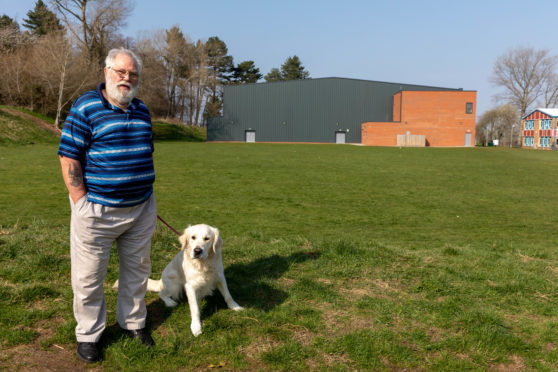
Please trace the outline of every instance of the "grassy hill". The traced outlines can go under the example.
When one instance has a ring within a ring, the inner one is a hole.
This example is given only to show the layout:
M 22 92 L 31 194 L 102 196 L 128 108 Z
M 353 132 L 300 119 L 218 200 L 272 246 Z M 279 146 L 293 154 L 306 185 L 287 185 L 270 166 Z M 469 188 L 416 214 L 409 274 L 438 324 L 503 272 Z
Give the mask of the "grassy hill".
M 0 145 L 16 145 L 57 143 L 59 140 L 59 135 L 53 127 L 54 120 L 28 110 L 5 106 L 0 106 Z M 177 141 L 202 142 L 206 140 L 206 132 L 205 128 L 195 127 L 172 123 L 167 122 L 163 120 L 153 120 L 153 136 L 155 141 Z
M 21 110 L 5 106 L 0 106 L 0 144 L 5 145 L 9 144 L 13 145 L 17 145 L 41 143 L 57 143 L 59 138 L 55 131 L 46 129 L 46 125 L 53 125 L 47 121 L 37 117 L 35 121 L 30 118 L 31 115 L 26 113 Z M 40 120 L 44 121 L 45 126 L 41 126 L 38 122 Z
M 152 123 L 153 127 L 153 136 L 155 141 L 178 141 L 201 142 L 206 141 L 206 128 L 189 126 L 185 125 L 166 122 L 160 119 L 159 120 L 155 119 Z

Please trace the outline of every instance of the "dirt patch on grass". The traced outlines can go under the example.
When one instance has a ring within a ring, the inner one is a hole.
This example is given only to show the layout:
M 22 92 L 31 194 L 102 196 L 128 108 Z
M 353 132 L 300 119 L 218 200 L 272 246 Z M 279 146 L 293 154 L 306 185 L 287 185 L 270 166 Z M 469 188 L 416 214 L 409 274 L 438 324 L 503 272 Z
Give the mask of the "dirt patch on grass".
M 81 361 L 77 358 L 75 350 L 76 346 L 71 344 L 67 345 L 53 345 L 46 350 L 40 347 L 38 342 L 31 345 L 20 345 L 12 348 L 0 350 L 0 359 L 2 366 L 7 367 L 7 370 L 16 371 L 101 371 L 101 365 L 96 365 L 90 366 Z
M 261 362 L 260 358 L 261 354 L 267 352 L 280 345 L 281 343 L 269 337 L 265 336 L 255 336 L 252 342 L 246 346 L 239 349 L 239 351 L 245 356 L 247 361 L 255 366 L 261 366 Z
M 509 362 L 505 364 L 503 364 L 497 365 L 491 368 L 491 370 L 499 372 L 513 372 L 524 371 L 526 368 L 524 361 L 521 357 L 516 355 L 512 355 Z
M 10 371 L 43 371 L 47 372 L 56 371 L 101 371 L 101 366 L 96 364 L 90 365 L 83 362 L 78 359 L 76 353 L 76 344 L 65 344 L 63 345 L 53 344 L 46 348 L 41 346 L 41 342 L 52 337 L 55 331 L 56 325 L 62 323 L 63 319 L 51 319 L 47 321 L 41 322 L 33 329 L 38 335 L 34 343 L 5 348 L 0 348 L 0 366 L 5 368 Z

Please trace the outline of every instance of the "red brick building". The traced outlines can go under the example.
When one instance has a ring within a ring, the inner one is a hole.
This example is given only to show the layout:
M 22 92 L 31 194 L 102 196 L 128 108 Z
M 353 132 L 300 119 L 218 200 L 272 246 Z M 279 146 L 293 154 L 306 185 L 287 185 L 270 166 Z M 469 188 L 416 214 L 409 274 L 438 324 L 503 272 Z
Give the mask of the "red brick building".
M 362 124 L 362 132 L 361 136 L 363 145 L 378 146 L 422 146 L 445 147 L 465 147 L 474 145 L 476 117 L 476 91 L 407 91 L 403 90 L 393 94 L 393 122 L 366 122 Z
M 558 109 L 552 108 L 539 108 L 522 118 L 522 143 L 523 147 L 535 149 L 552 149 L 557 143 L 557 133 Z

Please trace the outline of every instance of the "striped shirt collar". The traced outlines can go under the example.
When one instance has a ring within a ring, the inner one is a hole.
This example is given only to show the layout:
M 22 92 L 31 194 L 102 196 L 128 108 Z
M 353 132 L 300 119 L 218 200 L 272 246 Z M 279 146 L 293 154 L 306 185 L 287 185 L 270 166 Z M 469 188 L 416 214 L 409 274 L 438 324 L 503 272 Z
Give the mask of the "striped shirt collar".
M 106 83 L 102 82 L 104 83 L 101 83 L 97 86 L 96 91 L 99 96 L 104 107 L 105 107 L 112 110 L 116 110 L 123 111 L 123 110 L 116 106 L 110 103 L 105 97 L 102 92 L 102 91 L 106 89 Z M 128 111 L 132 111 L 136 110 L 138 104 L 138 100 L 137 98 L 133 98 L 133 100 L 129 103 L 128 107 Z

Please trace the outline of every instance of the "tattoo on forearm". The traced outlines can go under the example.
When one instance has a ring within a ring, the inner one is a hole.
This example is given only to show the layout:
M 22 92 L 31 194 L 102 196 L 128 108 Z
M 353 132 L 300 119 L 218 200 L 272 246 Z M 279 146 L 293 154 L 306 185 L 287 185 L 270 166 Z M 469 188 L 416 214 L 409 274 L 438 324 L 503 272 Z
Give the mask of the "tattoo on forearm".
M 74 165 L 73 167 L 72 164 L 69 164 L 68 169 L 68 173 L 70 180 L 70 185 L 74 187 L 78 187 L 82 185 L 82 174 L 80 169 Z

